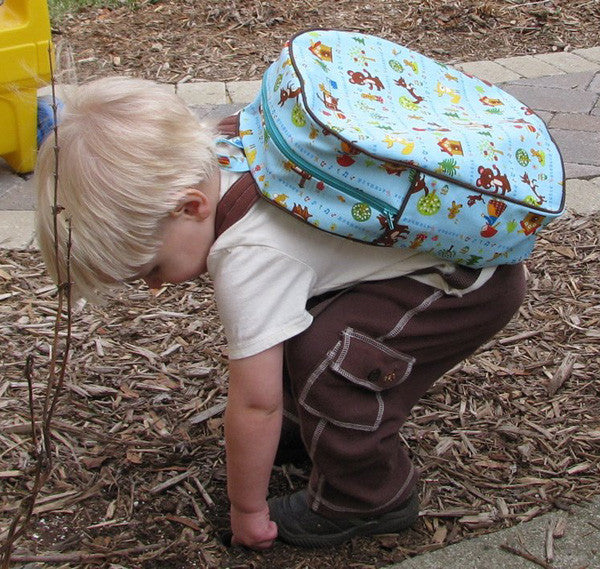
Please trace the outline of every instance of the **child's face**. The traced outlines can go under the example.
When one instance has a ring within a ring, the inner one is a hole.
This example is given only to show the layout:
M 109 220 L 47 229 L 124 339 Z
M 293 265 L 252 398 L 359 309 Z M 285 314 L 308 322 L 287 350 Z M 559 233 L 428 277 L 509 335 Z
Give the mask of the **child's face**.
M 138 278 L 143 279 L 150 288 L 157 288 L 164 283 L 171 283 L 175 284 L 194 279 L 206 272 L 206 261 L 213 238 L 214 232 L 212 219 L 205 216 L 202 203 L 191 200 L 182 205 L 165 219 L 160 232 L 162 243 L 158 252 L 152 261 L 143 267 L 138 274 Z

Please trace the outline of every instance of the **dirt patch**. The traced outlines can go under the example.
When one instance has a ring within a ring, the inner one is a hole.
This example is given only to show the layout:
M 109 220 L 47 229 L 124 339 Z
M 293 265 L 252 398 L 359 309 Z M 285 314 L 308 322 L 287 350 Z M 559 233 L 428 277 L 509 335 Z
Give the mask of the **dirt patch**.
M 126 567 L 130 569 L 257 568 L 283 569 L 298 568 L 366 569 L 379 567 L 483 533 L 505 528 L 557 508 L 568 511 L 573 504 L 596 496 L 600 479 L 600 400 L 596 378 L 600 375 L 599 286 L 597 277 L 599 220 L 576 216 L 556 222 L 545 231 L 530 262 L 529 294 L 518 315 L 500 335 L 481 348 L 477 354 L 444 376 L 419 404 L 401 432 L 421 473 L 421 517 L 415 528 L 402 534 L 356 539 L 344 546 L 323 551 L 306 551 L 281 544 L 262 554 L 223 547 L 219 535 L 228 528 L 222 417 L 227 388 L 225 344 L 208 280 L 164 288 L 157 298 L 142 288 L 129 286 L 117 300 L 102 308 L 79 307 L 73 320 L 73 349 L 64 392 L 53 424 L 54 470 L 42 493 L 27 537 L 19 541 L 15 561 L 38 561 L 40 567 Z M 40 418 L 56 304 L 53 289 L 36 252 L 0 250 L 0 335 L 4 341 L 0 364 L 0 543 L 20 500 L 27 495 L 33 462 L 24 369 L 27 357 L 34 356 L 33 390 L 36 417 Z M 305 484 L 309 465 L 302 464 L 274 470 L 270 494 L 286 493 Z
M 523 0 L 372 0 L 365 2 L 338 0 L 324 4 L 315 0 L 274 0 L 258 2 L 243 0 L 198 1 L 194 0 L 148 0 L 135 9 L 89 9 L 57 25 L 55 37 L 67 40 L 73 48 L 81 80 L 89 76 L 122 73 L 168 82 L 199 80 L 225 81 L 258 79 L 289 37 L 300 30 L 317 27 L 352 30 L 379 35 L 447 63 L 568 50 L 600 45 L 600 3 L 596 0 L 556 0 L 531 2 Z

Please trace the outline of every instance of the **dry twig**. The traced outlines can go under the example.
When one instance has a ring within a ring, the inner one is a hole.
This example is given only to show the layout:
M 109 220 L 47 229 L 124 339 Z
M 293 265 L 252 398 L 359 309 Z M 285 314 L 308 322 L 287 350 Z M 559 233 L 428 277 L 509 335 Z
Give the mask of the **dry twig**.
M 58 203 L 58 154 L 57 103 L 54 78 L 52 44 L 48 42 L 48 55 L 52 87 L 52 105 L 54 116 L 54 154 L 55 158 L 53 215 L 56 270 L 58 281 L 58 304 L 55 315 L 51 357 L 42 415 L 41 444 L 38 444 L 36 433 L 36 422 L 33 392 L 33 359 L 31 355 L 27 357 L 25 372 L 28 387 L 29 417 L 31 428 L 31 454 L 35 459 L 31 475 L 32 483 L 28 493 L 22 500 L 9 527 L 5 542 L 0 548 L 2 569 L 8 569 L 11 559 L 12 550 L 17 539 L 26 533 L 31 519 L 38 496 L 49 477 L 52 469 L 52 421 L 58 401 L 62 394 L 70 348 L 71 338 L 72 309 L 70 287 L 70 263 L 71 229 L 69 223 L 66 247 L 66 274 L 62 274 L 59 259 L 59 246 L 58 217 L 61 209 Z M 64 325 L 66 329 L 64 343 L 61 351 L 59 344 Z M 59 352 L 63 355 L 59 364 Z M 66 316 L 62 313 L 66 305 Z
M 535 556 L 528 552 L 514 547 L 507 544 L 501 544 L 500 548 L 508 552 L 519 556 L 531 562 L 536 564 L 545 569 L 555 569 L 555 566 Z

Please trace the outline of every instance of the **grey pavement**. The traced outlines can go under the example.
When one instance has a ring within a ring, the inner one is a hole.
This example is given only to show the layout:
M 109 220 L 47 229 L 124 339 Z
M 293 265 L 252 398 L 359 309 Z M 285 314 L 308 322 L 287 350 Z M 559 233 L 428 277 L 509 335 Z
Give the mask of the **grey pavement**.
M 531 569 L 543 567 L 547 569 L 600 569 L 600 501 L 596 500 L 590 504 L 573 508 L 572 512 L 559 511 L 543 515 L 523 524 L 472 539 L 467 539 L 455 544 L 408 559 L 386 569 Z
M 592 213 L 600 210 L 600 46 L 571 52 L 506 58 L 490 61 L 467 62 L 455 66 L 466 72 L 500 85 L 538 113 L 547 123 L 563 154 L 567 178 L 567 208 L 578 213 Z M 511 528 L 468 540 L 406 560 L 387 569 L 531 569 L 542 567 L 549 569 L 600 569 L 600 498 L 588 504 L 575 507 L 571 513 L 555 512 L 534 519 Z M 34 246 L 33 223 L 34 197 L 26 180 L 15 174 L 0 160 L 0 247 L 20 248 Z M 210 118 L 225 116 L 253 99 L 260 86 L 256 80 L 235 83 L 203 82 L 178 84 L 172 87 L 201 117 Z M 556 525 L 565 524 L 563 532 L 556 532 Z M 548 545 L 553 542 L 553 555 L 549 556 Z

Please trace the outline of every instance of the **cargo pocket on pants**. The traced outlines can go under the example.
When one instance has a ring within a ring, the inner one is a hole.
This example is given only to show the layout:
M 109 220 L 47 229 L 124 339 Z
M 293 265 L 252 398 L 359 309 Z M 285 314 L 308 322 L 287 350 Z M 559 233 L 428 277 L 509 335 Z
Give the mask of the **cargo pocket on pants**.
M 390 348 L 381 342 L 351 328 L 347 328 L 342 333 L 342 337 L 321 365 L 316 368 L 309 378 L 300 395 L 299 404 L 310 413 L 339 426 L 355 430 L 374 431 L 379 427 L 384 413 L 384 392 L 400 384 L 410 375 L 414 362 L 414 358 Z

